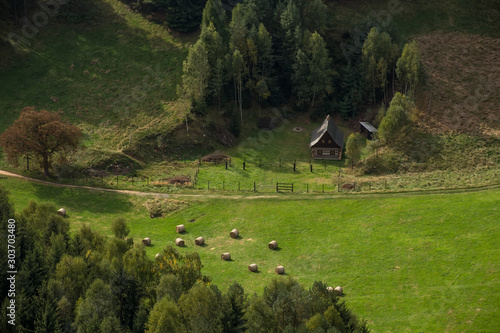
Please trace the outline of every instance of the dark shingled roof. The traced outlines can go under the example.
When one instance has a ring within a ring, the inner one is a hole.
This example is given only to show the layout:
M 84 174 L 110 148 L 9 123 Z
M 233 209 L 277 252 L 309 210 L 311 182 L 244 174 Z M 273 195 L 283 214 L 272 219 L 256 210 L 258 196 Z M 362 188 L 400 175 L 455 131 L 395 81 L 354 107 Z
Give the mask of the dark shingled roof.
M 311 140 L 310 147 L 314 146 L 321 138 L 327 131 L 338 146 L 342 148 L 344 144 L 344 133 L 330 120 L 330 116 L 327 116 L 325 120 L 320 127 L 316 128 L 311 135 Z

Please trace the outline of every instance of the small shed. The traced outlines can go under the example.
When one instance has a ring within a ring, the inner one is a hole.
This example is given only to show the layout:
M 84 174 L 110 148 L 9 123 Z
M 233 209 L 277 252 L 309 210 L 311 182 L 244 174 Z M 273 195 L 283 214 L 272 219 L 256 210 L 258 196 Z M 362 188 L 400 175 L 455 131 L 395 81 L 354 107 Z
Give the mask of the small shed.
M 364 135 L 367 139 L 372 140 L 374 139 L 374 135 L 377 131 L 377 130 L 374 126 L 367 122 L 360 122 L 359 125 L 359 132 Z
M 342 157 L 342 151 L 344 144 L 344 134 L 333 122 L 328 115 L 321 126 L 317 128 L 312 132 L 310 145 L 312 157 L 315 159 L 321 159 L 340 160 Z

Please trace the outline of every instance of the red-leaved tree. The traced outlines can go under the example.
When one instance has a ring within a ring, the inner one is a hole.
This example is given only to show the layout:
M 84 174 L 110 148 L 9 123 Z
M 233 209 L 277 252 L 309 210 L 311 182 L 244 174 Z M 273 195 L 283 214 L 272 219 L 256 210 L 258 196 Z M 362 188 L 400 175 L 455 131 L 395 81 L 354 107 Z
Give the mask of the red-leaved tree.
M 51 157 L 55 154 L 75 150 L 78 146 L 82 135 L 80 129 L 76 126 L 64 122 L 61 118 L 60 113 L 52 112 L 46 110 L 36 111 L 34 107 L 27 107 L 22 110 L 19 118 L 0 137 L 0 145 L 4 150 L 10 163 L 16 164 L 19 158 L 27 154 L 32 154 L 38 157 L 42 168 L 46 176 L 50 176 L 49 170 L 51 166 Z

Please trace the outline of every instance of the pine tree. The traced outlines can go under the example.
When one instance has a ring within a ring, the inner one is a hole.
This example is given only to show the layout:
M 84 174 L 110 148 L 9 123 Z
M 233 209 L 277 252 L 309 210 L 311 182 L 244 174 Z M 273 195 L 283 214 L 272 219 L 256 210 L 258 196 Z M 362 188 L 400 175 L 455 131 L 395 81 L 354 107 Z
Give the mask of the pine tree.
M 200 38 L 189 50 L 187 59 L 183 63 L 183 69 L 182 84 L 180 92 L 182 97 L 187 100 L 195 101 L 199 102 L 205 99 L 211 71 L 210 65 L 208 61 L 208 54 L 205 43 Z
M 172 29 L 181 32 L 190 32 L 195 30 L 200 26 L 204 5 L 205 7 L 206 0 L 155 0 L 154 3 L 165 10 L 165 21 L 167 26 Z
M 244 86 L 243 82 L 245 77 L 248 72 L 247 65 L 238 49 L 236 49 L 233 54 L 232 61 L 232 65 L 233 79 L 235 83 L 235 100 L 237 103 L 240 113 L 240 121 L 243 122 L 242 101 L 242 94 Z
M 202 32 L 206 29 L 212 24 L 214 25 L 216 31 L 218 32 L 222 39 L 224 44 L 228 45 L 227 44 L 229 40 L 229 30 L 228 32 L 226 13 L 224 9 L 220 0 L 208 0 L 203 10 L 203 15 L 201 25 L 200 25 Z
M 332 59 L 329 57 L 324 39 L 316 32 L 311 35 L 304 48 L 300 49 L 297 53 L 296 61 L 294 65 L 294 82 L 299 104 L 309 103 L 313 106 L 316 99 L 324 97 L 331 89 L 332 82 L 331 77 L 333 73 L 331 66 Z

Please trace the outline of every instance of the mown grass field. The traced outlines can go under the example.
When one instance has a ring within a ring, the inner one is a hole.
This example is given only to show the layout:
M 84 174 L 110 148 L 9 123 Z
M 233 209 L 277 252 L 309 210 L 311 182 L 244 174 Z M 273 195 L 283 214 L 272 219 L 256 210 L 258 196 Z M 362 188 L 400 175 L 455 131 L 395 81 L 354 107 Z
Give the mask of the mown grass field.
M 333 286 L 342 285 L 346 294 L 344 299 L 357 315 L 369 321 L 374 332 L 493 332 L 497 330 L 500 305 L 500 268 L 498 243 L 500 239 L 499 219 L 500 190 L 496 189 L 482 191 L 444 194 L 390 195 L 370 195 L 354 197 L 310 197 L 303 199 L 292 196 L 257 198 L 246 196 L 240 199 L 213 199 L 206 197 L 178 197 L 191 203 L 189 207 L 164 218 L 150 219 L 143 205 L 147 198 L 75 189 L 62 189 L 2 178 L 0 184 L 9 189 L 17 210 L 23 209 L 29 200 L 48 201 L 67 209 L 73 230 L 83 223 L 88 223 L 95 229 L 111 236 L 108 224 L 119 215 L 127 218 L 131 231 L 130 235 L 137 242 L 145 236 L 152 238 L 153 245 L 146 250 L 151 257 L 167 245 L 174 245 L 176 224 L 185 224 L 187 232 L 181 236 L 186 242 L 186 248 L 179 248 L 180 252 L 198 251 L 204 265 L 203 273 L 212 277 L 214 282 L 223 289 L 235 280 L 241 283 L 247 291 L 261 293 L 264 285 L 275 276 L 274 269 L 278 263 L 285 266 L 286 274 L 308 285 L 317 280 L 322 280 Z M 206 239 L 206 247 L 196 247 L 193 240 L 200 235 Z M 274 251 L 267 249 L 267 242 L 277 240 L 280 248 Z M 228 234 L 234 227 L 239 229 L 241 238 L 231 239 Z M 258 263 L 259 273 L 251 273 L 246 268 L 251 263 Z M 233 260 L 227 262 L 220 259 L 221 252 L 230 252 Z

